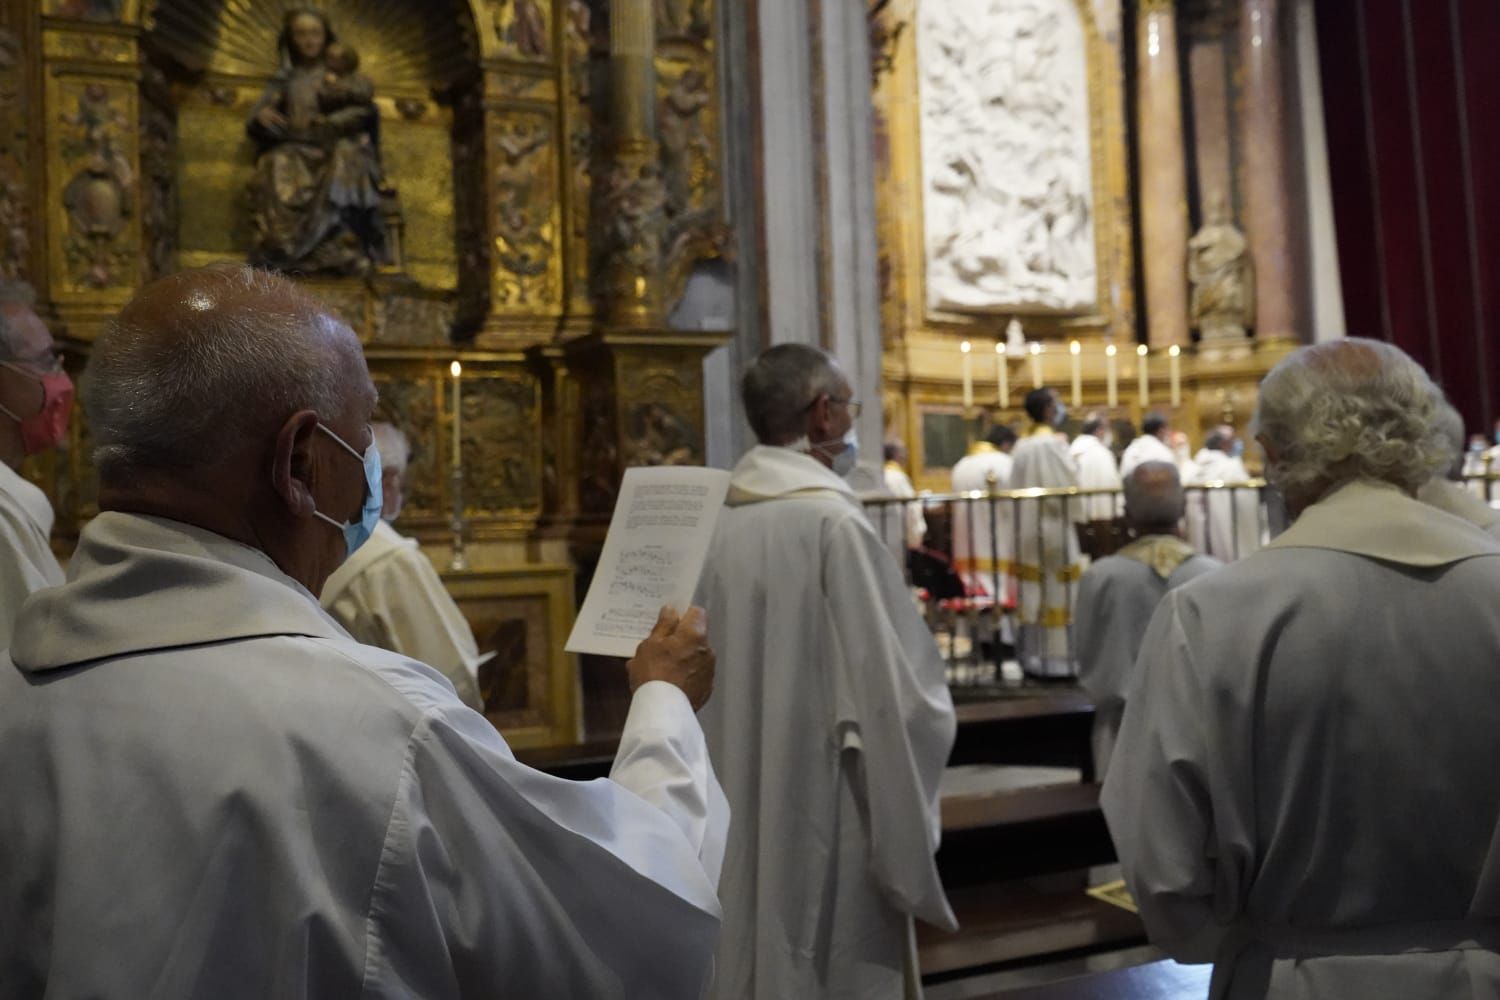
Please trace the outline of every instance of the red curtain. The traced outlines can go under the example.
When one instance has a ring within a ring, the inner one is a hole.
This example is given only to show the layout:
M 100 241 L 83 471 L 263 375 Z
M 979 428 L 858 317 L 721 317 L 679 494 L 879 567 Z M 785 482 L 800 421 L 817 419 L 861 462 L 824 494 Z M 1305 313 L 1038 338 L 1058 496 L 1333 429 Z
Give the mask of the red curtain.
M 1439 380 L 1473 431 L 1488 430 L 1500 412 L 1500 172 L 1500 131 L 1493 113 L 1500 105 L 1500 3 L 1495 0 L 1317 0 L 1317 26 L 1342 284 L 1349 334 L 1390 340 L 1411 354 Z

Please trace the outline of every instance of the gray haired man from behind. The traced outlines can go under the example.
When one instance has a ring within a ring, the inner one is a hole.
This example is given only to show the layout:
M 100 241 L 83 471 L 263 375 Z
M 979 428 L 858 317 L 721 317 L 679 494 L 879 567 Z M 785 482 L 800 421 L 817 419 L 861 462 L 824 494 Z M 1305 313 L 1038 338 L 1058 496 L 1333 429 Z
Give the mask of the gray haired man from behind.
M 1214 998 L 1475 998 L 1500 996 L 1500 785 L 1488 763 L 1500 758 L 1495 706 L 1500 699 L 1500 543 L 1473 525 L 1415 500 L 1418 489 L 1453 459 L 1436 420 L 1445 399 L 1427 374 L 1399 349 L 1382 342 L 1351 338 L 1299 349 L 1277 364 L 1261 383 L 1253 431 L 1266 455 L 1266 477 L 1284 496 L 1295 523 L 1265 548 L 1165 595 L 1145 635 L 1102 799 L 1124 872 L 1152 940 L 1179 962 L 1214 962 Z

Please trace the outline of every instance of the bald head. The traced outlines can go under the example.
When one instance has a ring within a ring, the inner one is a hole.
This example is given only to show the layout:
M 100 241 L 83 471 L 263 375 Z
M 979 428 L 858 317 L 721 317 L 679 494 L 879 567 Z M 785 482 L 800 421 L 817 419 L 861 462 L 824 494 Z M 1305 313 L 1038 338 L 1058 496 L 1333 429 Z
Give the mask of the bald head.
M 356 336 L 290 280 L 241 266 L 181 272 L 146 286 L 115 318 L 93 350 L 83 386 L 83 400 L 96 444 L 94 456 L 103 479 L 139 470 L 193 469 L 255 444 L 297 410 L 311 410 L 326 422 L 373 403 L 374 393 Z
M 1125 513 L 1128 523 L 1138 536 L 1157 534 L 1176 534 L 1185 509 L 1185 499 L 1177 468 L 1167 462 L 1151 461 L 1142 463 L 1124 481 Z

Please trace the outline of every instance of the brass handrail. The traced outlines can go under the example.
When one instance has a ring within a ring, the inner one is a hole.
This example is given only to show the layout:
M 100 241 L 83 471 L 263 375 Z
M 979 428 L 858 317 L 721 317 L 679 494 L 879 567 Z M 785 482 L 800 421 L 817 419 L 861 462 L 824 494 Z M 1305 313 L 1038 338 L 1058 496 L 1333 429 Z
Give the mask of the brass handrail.
M 1008 490 L 927 493 L 905 498 L 882 496 L 862 497 L 862 502 L 867 505 L 883 505 L 917 503 L 938 504 L 948 502 L 983 500 L 1018 500 L 1060 497 L 1123 496 L 1124 490 L 1120 487 L 1062 487 L 1058 488 L 1031 488 Z M 1262 477 L 1236 482 L 1218 480 L 1184 485 L 1184 491 L 1230 490 L 1259 490 L 1268 484 Z

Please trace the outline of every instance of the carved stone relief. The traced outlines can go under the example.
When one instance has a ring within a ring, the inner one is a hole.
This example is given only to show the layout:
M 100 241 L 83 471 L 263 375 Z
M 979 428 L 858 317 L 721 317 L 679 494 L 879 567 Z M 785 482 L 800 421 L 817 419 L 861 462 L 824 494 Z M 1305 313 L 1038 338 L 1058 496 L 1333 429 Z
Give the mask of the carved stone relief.
M 440 346 L 450 343 L 456 312 L 455 302 L 450 297 L 418 294 L 403 294 L 398 292 L 386 295 L 376 313 L 374 331 L 371 338 L 372 343 L 408 346 Z
M 623 355 L 619 362 L 622 373 L 625 463 L 630 466 L 679 465 L 702 464 L 699 429 L 702 425 L 701 380 L 701 359 L 667 357 L 656 355 L 638 357 Z
M 594 82 L 607 72 L 606 53 L 607 40 L 600 38 L 593 6 L 585 0 L 567 0 L 564 28 L 566 90 L 564 116 L 567 140 L 567 181 L 569 185 L 568 258 L 569 312 L 585 315 L 591 308 L 589 226 L 595 159 L 596 111 L 592 103 L 603 89 Z
M 155 278 L 177 270 L 178 196 L 176 153 L 177 120 L 165 76 L 158 68 L 148 65 L 144 72 L 142 88 L 141 167 L 143 177 L 142 194 L 142 225 L 148 278 Z
M 710 35 L 711 0 L 655 0 L 656 32 L 659 38 L 681 38 L 704 39 Z
M 509 55 L 526 59 L 544 60 L 549 56 L 551 47 L 551 32 L 549 23 L 550 3 L 542 3 L 537 0 L 499 0 L 494 7 L 493 16 L 494 28 L 502 50 Z
M 947 0 L 920 4 L 917 27 L 927 303 L 933 309 L 1081 311 L 1095 304 L 1097 287 L 1088 77 L 1088 53 L 1084 27 L 1076 0 Z
M 615 426 L 615 388 L 611 380 L 595 372 L 583 377 L 580 391 L 583 435 L 579 466 L 579 497 L 581 510 L 596 514 L 608 514 L 613 508 L 619 472 L 619 451 Z
M 439 373 L 419 375 L 385 374 L 377 368 L 372 374 L 379 393 L 380 401 L 377 417 L 395 425 L 407 435 L 411 450 L 405 482 L 405 502 L 402 512 L 402 520 L 439 520 L 449 516 L 447 493 L 448 472 L 439 421 L 438 393 L 442 390 Z

